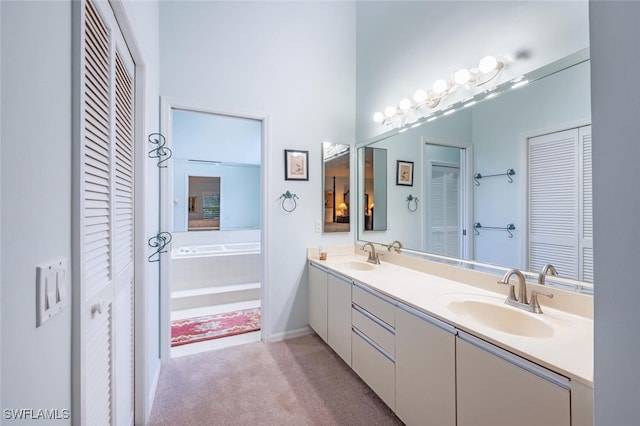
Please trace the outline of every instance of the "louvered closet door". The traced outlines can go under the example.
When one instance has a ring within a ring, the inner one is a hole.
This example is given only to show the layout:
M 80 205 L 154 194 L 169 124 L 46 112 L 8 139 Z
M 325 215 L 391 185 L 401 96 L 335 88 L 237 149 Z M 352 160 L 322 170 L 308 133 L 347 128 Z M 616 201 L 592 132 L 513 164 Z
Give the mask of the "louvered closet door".
M 552 263 L 563 277 L 588 280 L 593 270 L 591 194 L 591 138 L 590 126 L 549 134 L 529 139 L 529 247 L 528 253 L 530 270 L 540 270 L 547 263 Z
M 430 216 L 430 233 L 429 238 L 430 252 L 448 256 L 461 257 L 460 239 L 460 171 L 458 167 L 441 165 L 431 165 L 430 199 L 428 212 Z
M 591 126 L 586 126 L 578 129 L 579 148 L 580 162 L 579 166 L 581 178 L 579 184 L 579 192 L 581 209 L 580 214 L 579 263 L 581 267 L 579 273 L 579 280 L 593 283 L 593 226 L 592 203 L 592 149 Z
M 80 247 L 82 316 L 80 326 L 80 365 L 74 368 L 80 368 L 80 413 L 74 412 L 74 423 L 85 425 L 133 425 L 133 291 L 134 287 L 133 252 L 134 202 L 133 193 L 134 171 L 133 142 L 134 120 L 134 64 L 108 3 L 102 2 L 85 2 L 83 6 L 81 142 L 80 203 Z

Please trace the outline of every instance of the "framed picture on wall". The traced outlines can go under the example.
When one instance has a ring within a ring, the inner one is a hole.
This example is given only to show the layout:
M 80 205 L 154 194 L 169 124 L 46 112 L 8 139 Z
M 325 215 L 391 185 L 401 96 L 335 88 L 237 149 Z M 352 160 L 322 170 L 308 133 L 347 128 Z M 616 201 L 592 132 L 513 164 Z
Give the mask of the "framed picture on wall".
M 409 186 L 413 186 L 413 174 L 414 162 L 398 160 L 397 163 L 397 180 L 396 184 L 399 185 Z
M 308 151 L 290 150 L 285 150 L 285 180 L 302 180 L 307 181 L 309 180 L 308 167 Z

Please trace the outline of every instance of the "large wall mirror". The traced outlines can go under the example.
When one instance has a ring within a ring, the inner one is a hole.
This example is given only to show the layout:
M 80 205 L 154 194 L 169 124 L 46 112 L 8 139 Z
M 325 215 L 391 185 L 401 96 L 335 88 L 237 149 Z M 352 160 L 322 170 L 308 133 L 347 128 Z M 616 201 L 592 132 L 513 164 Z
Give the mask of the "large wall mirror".
M 173 232 L 194 231 L 260 229 L 260 176 L 261 122 L 256 120 L 186 110 L 174 109 L 172 113 L 173 161 Z
M 375 139 L 358 144 L 360 182 L 370 174 L 367 168 L 367 149 L 380 149 L 386 152 L 386 166 L 393 171 L 387 174 L 386 217 L 388 228 L 383 232 L 368 232 L 366 216 L 358 230 L 358 239 L 386 245 L 397 239 L 411 252 L 436 254 L 450 258 L 470 260 L 474 267 L 486 265 L 515 268 L 536 273 L 546 264 L 554 265 L 560 278 L 587 290 L 593 288 L 593 255 L 591 201 L 590 70 L 587 49 L 529 73 L 524 78 L 528 83 L 515 88 L 513 82 L 501 83 L 489 98 L 485 93 L 456 104 L 445 114 L 441 111 L 419 121 L 409 128 L 393 130 Z M 412 185 L 399 185 L 395 176 L 396 164 L 409 160 L 414 163 Z M 367 186 L 365 182 L 358 195 L 362 210 L 366 213 Z M 376 198 L 375 209 L 382 208 L 382 201 Z
M 323 232 L 327 233 L 340 232 L 350 232 L 351 221 L 350 172 L 350 145 L 328 142 L 322 142 L 322 170 L 324 187 L 323 196 Z

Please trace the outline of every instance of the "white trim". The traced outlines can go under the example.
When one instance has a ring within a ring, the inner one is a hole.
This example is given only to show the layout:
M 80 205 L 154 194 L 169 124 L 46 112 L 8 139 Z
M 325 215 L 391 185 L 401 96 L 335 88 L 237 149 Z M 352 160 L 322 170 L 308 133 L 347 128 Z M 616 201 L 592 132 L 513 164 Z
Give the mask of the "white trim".
M 261 323 L 261 331 L 262 341 L 271 341 L 270 331 L 271 327 L 269 308 L 269 252 L 266 248 L 269 242 L 267 201 L 269 185 L 268 162 L 270 131 L 267 113 L 241 111 L 197 101 L 161 96 L 161 133 L 166 137 L 166 146 L 171 149 L 172 145 L 172 109 L 177 109 L 257 120 L 261 122 L 261 242 L 261 304 L 262 308 Z M 171 358 L 170 351 L 170 309 L 171 290 L 168 284 L 171 271 L 171 261 L 160 261 L 160 341 L 162 365 L 166 365 Z M 171 178 L 173 170 L 173 164 L 170 160 L 161 174 L 160 200 L 161 221 L 160 225 L 162 230 L 172 229 L 173 219 L 173 194 Z M 171 246 L 166 252 L 171 253 Z
M 286 331 L 272 334 L 269 343 L 273 343 L 295 338 L 305 336 L 315 332 L 308 326 L 294 330 Z
M 461 200 L 461 228 L 467 232 L 461 244 L 462 255 L 462 259 L 474 259 L 473 208 L 474 204 L 473 193 L 474 183 L 473 178 L 474 174 L 473 161 L 474 157 L 472 144 L 456 141 L 446 141 L 439 139 L 426 138 L 422 134 L 421 139 L 421 154 L 423 170 L 426 162 L 425 155 L 425 144 L 456 148 L 460 149 L 462 158 L 460 160 L 460 182 L 464 185 Z M 427 207 L 423 208 L 423 217 L 421 221 L 423 225 L 422 234 L 422 246 L 426 252 L 426 232 L 428 228 L 426 224 Z M 423 188 L 422 195 L 424 202 L 423 206 L 427 206 L 430 188 L 427 188 L 426 181 L 427 174 L 423 171 L 422 182 Z
M 5 406 L 2 399 L 2 352 L 2 337 L 1 326 L 0 329 L 0 408 Z M 3 57 L 1 53 L 2 40 L 1 31 L 0 32 L 0 83 L 2 80 L 1 76 L 2 74 L 2 67 Z M 2 227 L 0 227 L 0 254 L 2 251 Z M 1 188 L 2 174 L 2 170 L 1 166 L 2 162 L 0 153 L 0 186 Z M 2 200 L 0 197 L 0 223 L 4 223 L 1 221 L 2 211 Z M 2 286 L 0 283 L 0 306 L 2 306 Z M 2 8 L 0 4 L 0 28 L 2 25 Z M 2 262 L 0 262 L 0 282 L 2 282 Z M 0 152 L 1 154 L 2 138 L 2 134 L 0 131 Z M 0 112 L 0 129 L 2 129 L 2 113 Z M 0 101 L 2 98 L 2 94 L 1 83 L 0 86 Z M 1 112 L 1 104 L 0 106 L 0 110 Z
M 528 263 L 529 233 L 528 222 L 529 224 L 529 214 L 528 207 L 529 203 L 528 182 L 529 169 L 528 165 L 529 139 L 549 134 L 586 126 L 591 125 L 591 120 L 588 118 L 571 121 L 565 123 L 520 133 L 518 137 L 521 145 L 520 166 L 521 173 L 520 176 L 520 193 L 523 194 L 522 201 L 522 205 L 520 209 L 521 237 L 521 242 L 522 246 L 520 262 L 521 268 L 526 269 Z

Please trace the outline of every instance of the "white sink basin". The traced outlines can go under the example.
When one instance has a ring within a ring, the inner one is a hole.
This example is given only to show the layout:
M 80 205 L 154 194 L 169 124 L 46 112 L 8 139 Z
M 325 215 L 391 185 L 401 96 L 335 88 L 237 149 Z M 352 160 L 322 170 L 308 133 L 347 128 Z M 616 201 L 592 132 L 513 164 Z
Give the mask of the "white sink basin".
M 357 261 L 349 261 L 345 262 L 344 266 L 349 269 L 361 271 L 369 271 L 375 269 L 374 265 L 369 263 Z
M 471 299 L 469 300 L 458 300 L 449 302 L 447 308 L 453 313 L 461 317 L 471 319 L 482 325 L 502 332 L 521 336 L 537 338 L 543 338 L 552 337 L 554 333 L 554 329 L 540 318 L 536 317 L 539 315 L 545 315 L 531 313 L 506 305 L 499 301 L 479 299 Z

